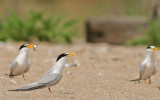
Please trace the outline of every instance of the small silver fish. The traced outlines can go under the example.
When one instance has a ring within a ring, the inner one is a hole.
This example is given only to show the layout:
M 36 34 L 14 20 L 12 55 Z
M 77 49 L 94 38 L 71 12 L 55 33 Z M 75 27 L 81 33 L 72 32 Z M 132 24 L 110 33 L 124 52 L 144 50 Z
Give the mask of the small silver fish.
M 36 51 L 37 44 L 35 44 L 33 48 L 34 51 Z

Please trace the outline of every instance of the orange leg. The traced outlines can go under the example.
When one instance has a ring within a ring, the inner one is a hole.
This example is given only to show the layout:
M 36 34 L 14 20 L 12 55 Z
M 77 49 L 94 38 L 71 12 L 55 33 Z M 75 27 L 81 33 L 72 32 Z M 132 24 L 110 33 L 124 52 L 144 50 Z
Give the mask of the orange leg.
M 160 91 L 160 86 L 158 86 L 157 87 Z
M 51 87 L 48 88 L 50 93 L 53 93 L 50 88 Z
M 149 84 L 151 84 L 151 79 L 149 77 Z
M 23 75 L 23 79 L 25 80 L 24 73 Z
M 144 82 L 146 85 L 146 80 L 144 78 Z

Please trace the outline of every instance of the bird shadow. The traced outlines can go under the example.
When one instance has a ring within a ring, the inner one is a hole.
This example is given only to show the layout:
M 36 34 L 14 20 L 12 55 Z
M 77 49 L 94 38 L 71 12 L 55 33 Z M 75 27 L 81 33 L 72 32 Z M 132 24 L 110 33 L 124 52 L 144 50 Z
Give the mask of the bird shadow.
M 73 94 L 73 92 L 69 91 L 59 91 L 60 94 Z
M 4 75 L 9 77 L 9 74 L 4 74 Z

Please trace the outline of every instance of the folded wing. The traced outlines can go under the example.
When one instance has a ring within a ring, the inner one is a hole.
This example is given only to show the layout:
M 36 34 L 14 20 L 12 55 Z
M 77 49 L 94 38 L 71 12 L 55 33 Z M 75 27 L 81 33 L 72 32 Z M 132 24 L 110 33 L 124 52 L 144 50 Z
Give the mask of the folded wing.
M 30 84 L 27 86 L 25 86 L 19 89 L 11 90 L 7 90 L 10 91 L 28 91 L 42 88 L 48 86 L 49 87 L 56 84 L 60 81 L 61 77 L 61 74 L 49 73 L 47 75 L 46 73 L 43 77 L 42 75 L 42 78 L 39 78 L 41 79 L 36 82 L 31 84 Z

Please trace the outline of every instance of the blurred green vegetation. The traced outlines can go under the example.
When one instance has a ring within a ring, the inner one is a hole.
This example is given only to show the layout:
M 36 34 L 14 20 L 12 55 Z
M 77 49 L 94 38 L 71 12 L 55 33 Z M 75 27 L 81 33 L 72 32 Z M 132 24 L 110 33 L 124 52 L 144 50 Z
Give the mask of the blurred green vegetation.
M 2 0 L 0 4 L 0 14 L 2 15 L 6 15 L 5 18 L 6 19 L 2 18 L 0 25 L 0 41 L 5 41 L 8 39 L 10 39 L 18 41 L 22 41 L 20 37 L 17 33 L 21 34 L 23 41 L 29 41 L 35 38 L 36 38 L 41 41 L 71 43 L 71 39 L 77 34 L 81 39 L 85 39 L 85 33 L 86 33 L 84 24 L 86 20 L 96 16 L 145 16 L 150 17 L 150 13 L 151 1 L 149 0 L 87 0 L 83 1 L 79 0 L 70 0 L 70 3 L 66 0 L 28 0 L 30 1 L 22 0 L 13 0 L 11 3 L 10 0 Z M 8 7 L 14 8 L 17 13 L 8 11 Z M 68 20 L 68 22 L 63 21 L 67 19 L 78 19 L 79 23 L 76 22 L 78 21 L 72 20 Z M 73 23 L 72 25 L 63 29 L 66 26 L 65 23 Z M 60 16 L 58 15 L 62 14 L 62 13 L 68 16 L 66 17 Z M 25 13 L 29 11 L 39 11 L 37 12 Z M 7 17 L 9 13 L 14 13 L 13 14 L 13 15 L 10 14 L 9 18 Z M 74 34 L 74 29 L 76 29 L 76 34 Z M 55 14 L 53 18 L 51 14 Z M 142 41 L 141 37 L 138 41 Z M 45 12 L 45 14 L 43 13 L 38 13 L 41 12 Z M 67 33 L 66 32 L 70 34 L 64 34 L 62 33 Z M 55 23 L 59 23 L 56 26 Z M 45 17 L 47 16 L 45 15 L 49 16 L 51 17 Z M 26 18 L 23 17 L 26 16 Z M 45 25 L 42 24 L 45 23 Z M 16 18 L 11 18 L 14 17 Z M 15 24 L 16 26 L 13 25 Z
M 86 20 L 95 16 L 139 16 L 149 16 L 150 14 L 151 0 L 82 0 L 70 0 L 70 2 L 67 1 L 69 0 L 13 0 L 11 3 L 10 0 L 2 0 L 0 4 L 0 14 L 7 15 L 8 15 L 8 10 L 6 9 L 10 6 L 15 9 L 18 14 L 23 18 L 24 16 L 28 16 L 29 15 L 25 12 L 32 11 L 41 11 L 45 12 L 45 14 L 49 15 L 54 13 L 54 16 L 58 16 L 62 13 L 68 16 L 63 19 L 78 19 L 79 21 L 80 22 L 76 24 L 75 28 L 77 29 L 76 32 L 81 38 L 85 38 L 85 29 L 84 24 L 86 21 Z
M 160 21 L 157 19 L 152 20 L 154 19 L 148 21 L 149 26 L 149 30 L 145 30 L 147 31 L 143 32 L 143 35 L 140 37 L 132 39 L 126 42 L 125 44 L 130 46 L 133 45 L 153 45 L 158 46 L 160 43 Z
M 127 0 L 125 6 L 126 4 L 124 12 L 126 13 L 123 13 L 127 16 L 146 16 L 147 14 L 147 13 L 141 10 L 141 7 L 142 5 L 140 0 Z
M 61 15 L 57 17 L 50 16 L 46 17 L 44 12 L 33 12 L 28 13 L 27 17 L 22 20 L 18 14 L 13 10 L 10 10 L 9 17 L 7 16 L 3 16 L 3 20 L 4 19 L 0 24 L 0 41 L 6 41 L 9 39 L 16 41 L 30 41 L 33 39 L 37 39 L 40 41 L 55 42 L 66 43 L 70 43 L 72 42 L 72 38 L 77 35 L 76 34 L 74 28 L 74 27 L 77 22 L 77 20 L 72 20 L 64 21 L 64 16 Z

